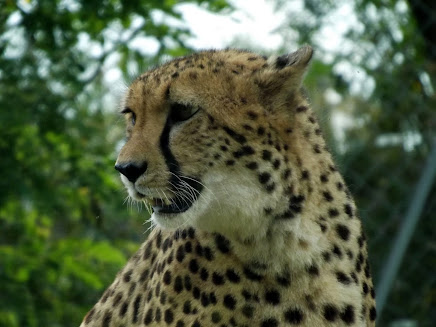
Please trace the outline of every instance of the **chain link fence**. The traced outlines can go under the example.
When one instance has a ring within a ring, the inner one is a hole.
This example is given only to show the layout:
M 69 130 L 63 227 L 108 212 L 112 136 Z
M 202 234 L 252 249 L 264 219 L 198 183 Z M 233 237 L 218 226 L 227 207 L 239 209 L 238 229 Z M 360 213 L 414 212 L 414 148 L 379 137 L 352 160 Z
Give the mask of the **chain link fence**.
M 436 84 L 436 2 L 428 0 L 387 1 L 383 4 L 367 1 L 358 1 L 361 21 L 374 24 L 366 26 L 365 37 L 349 34 L 354 47 L 350 53 L 360 53 L 359 59 L 346 58 L 350 62 L 364 69 L 375 88 L 369 97 L 345 96 L 339 104 L 331 107 L 329 116 L 334 123 L 334 116 L 347 114 L 353 122 L 344 132 L 342 144 L 332 135 L 332 147 L 342 172 L 356 200 L 369 242 L 369 250 L 373 276 L 376 287 L 378 314 L 378 326 L 401 327 L 436 326 L 436 95 L 434 91 Z M 376 8 L 375 14 L 368 14 L 368 8 Z M 375 58 L 375 64 L 369 64 L 368 58 Z M 399 11 L 400 3 L 406 7 Z M 401 37 L 395 36 L 398 31 Z M 332 122 L 331 130 L 335 128 Z

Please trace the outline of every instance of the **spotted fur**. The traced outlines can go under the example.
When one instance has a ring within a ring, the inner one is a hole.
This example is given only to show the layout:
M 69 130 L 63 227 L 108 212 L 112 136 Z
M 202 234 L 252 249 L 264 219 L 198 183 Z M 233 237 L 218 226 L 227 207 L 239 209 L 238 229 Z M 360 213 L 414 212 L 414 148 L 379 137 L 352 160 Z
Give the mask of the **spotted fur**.
M 127 141 L 120 153 L 116 166 L 131 197 L 149 203 L 153 208 L 152 221 L 155 227 L 147 239 L 84 319 L 81 326 L 171 326 L 180 327 L 221 326 L 260 327 L 297 326 L 374 326 L 376 315 L 374 290 L 367 256 L 366 241 L 352 198 L 328 151 L 316 118 L 300 88 L 313 51 L 306 46 L 289 55 L 267 58 L 239 50 L 205 51 L 172 61 L 142 75 L 130 86 L 123 109 L 127 122 Z

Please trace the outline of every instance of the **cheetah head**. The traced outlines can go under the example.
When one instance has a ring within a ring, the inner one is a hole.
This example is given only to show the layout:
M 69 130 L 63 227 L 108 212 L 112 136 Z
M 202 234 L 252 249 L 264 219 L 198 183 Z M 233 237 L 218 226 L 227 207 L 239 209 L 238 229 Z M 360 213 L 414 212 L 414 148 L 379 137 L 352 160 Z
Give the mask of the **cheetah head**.
M 176 228 L 191 226 L 214 232 L 219 232 L 242 239 L 257 237 L 259 233 L 265 233 L 275 216 L 297 214 L 289 211 L 289 195 L 293 192 L 297 207 L 303 196 L 304 190 L 297 182 L 293 183 L 293 169 L 299 159 L 297 154 L 289 154 L 289 148 L 293 147 L 295 151 L 304 151 L 304 144 L 293 142 L 291 132 L 296 121 L 292 111 L 306 101 L 300 91 L 301 82 L 313 52 L 308 45 L 293 53 L 279 57 L 267 58 L 239 50 L 209 51 L 200 52 L 184 58 L 176 59 L 142 75 L 131 85 L 126 95 L 122 110 L 127 122 L 127 140 L 120 152 L 115 167 L 121 174 L 122 181 L 133 199 L 146 202 L 153 207 L 152 222 L 164 228 Z

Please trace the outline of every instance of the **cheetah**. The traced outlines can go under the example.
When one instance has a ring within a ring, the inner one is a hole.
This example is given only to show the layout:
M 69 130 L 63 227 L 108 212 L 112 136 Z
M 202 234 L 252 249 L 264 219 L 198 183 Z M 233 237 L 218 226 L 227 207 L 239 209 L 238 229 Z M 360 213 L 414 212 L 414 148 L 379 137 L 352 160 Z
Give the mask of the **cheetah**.
M 318 122 L 301 85 L 313 54 L 311 46 L 304 46 L 293 53 L 268 58 L 246 51 L 232 49 L 204 51 L 173 60 L 143 74 L 132 83 L 126 95 L 122 109 L 127 125 L 127 138 L 115 165 L 130 196 L 152 207 L 151 221 L 154 227 L 146 240 L 83 320 L 81 326 L 164 326 L 185 327 L 226 326 L 253 327 L 304 326 L 374 326 L 376 317 L 375 296 L 368 259 L 366 241 L 354 202 L 328 151 Z

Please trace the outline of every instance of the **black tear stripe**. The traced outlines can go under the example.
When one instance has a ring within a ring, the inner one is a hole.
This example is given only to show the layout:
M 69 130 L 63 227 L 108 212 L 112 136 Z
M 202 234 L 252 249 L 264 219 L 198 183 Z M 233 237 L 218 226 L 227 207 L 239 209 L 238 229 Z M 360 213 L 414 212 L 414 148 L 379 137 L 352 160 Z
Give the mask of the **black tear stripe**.
M 180 165 L 179 163 L 172 153 L 169 145 L 170 131 L 174 124 L 171 119 L 171 116 L 169 115 L 166 122 L 160 138 L 160 145 L 162 153 L 165 159 L 166 164 L 170 172 L 172 173 L 170 177 L 170 183 L 176 187 L 180 186 L 184 182 L 194 188 L 199 194 L 203 188 L 202 184 L 198 178 L 188 177 L 181 177 Z

